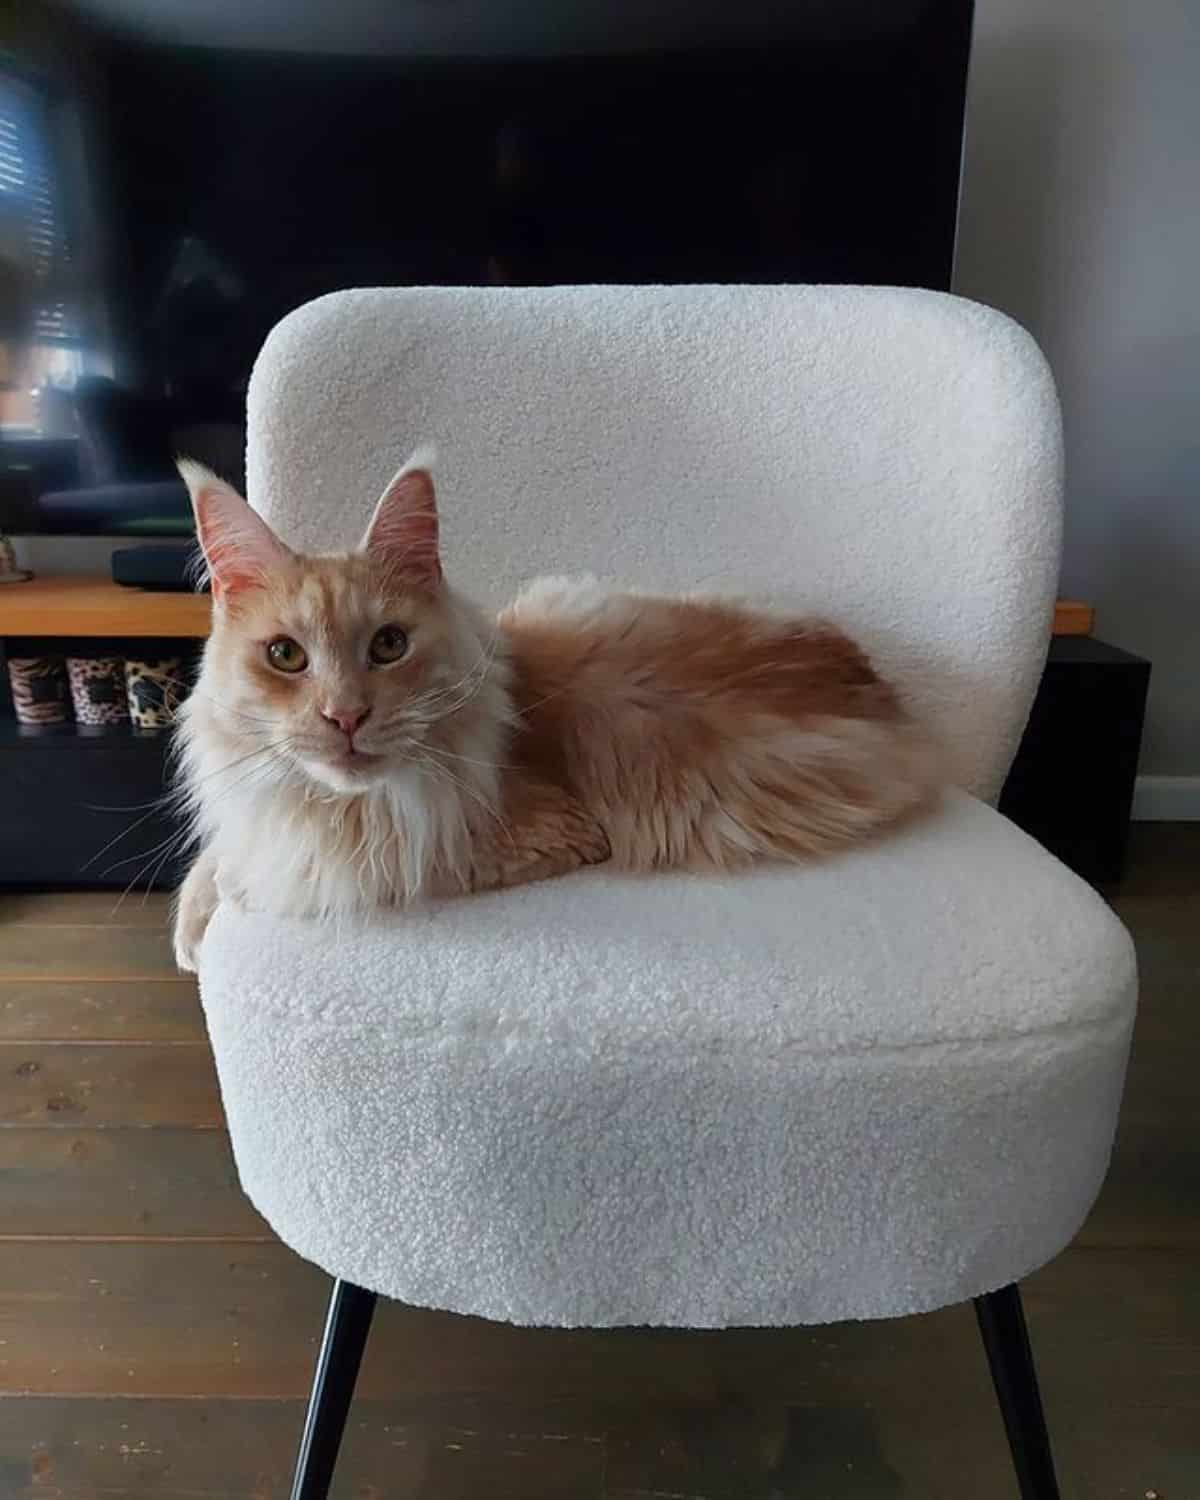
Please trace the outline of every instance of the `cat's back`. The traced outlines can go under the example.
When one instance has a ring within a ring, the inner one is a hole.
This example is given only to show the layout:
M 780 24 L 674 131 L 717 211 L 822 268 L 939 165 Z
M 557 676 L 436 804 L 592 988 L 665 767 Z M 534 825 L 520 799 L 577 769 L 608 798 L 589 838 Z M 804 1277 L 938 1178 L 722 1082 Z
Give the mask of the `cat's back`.
M 724 710 L 890 717 L 897 700 L 853 639 L 825 620 L 778 615 L 729 600 L 702 596 L 658 596 L 607 586 L 591 577 L 542 579 L 530 584 L 499 618 L 513 662 L 516 705 L 526 715 L 539 705 L 568 700 L 599 714 L 607 706 L 637 704 L 647 709 L 699 710 L 719 703 Z

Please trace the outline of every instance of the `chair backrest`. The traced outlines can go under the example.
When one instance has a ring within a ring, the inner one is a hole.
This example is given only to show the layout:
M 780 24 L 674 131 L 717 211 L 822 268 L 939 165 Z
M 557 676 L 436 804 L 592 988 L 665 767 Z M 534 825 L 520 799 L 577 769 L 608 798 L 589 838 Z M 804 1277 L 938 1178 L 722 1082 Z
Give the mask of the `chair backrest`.
M 337 293 L 294 311 L 270 335 L 255 366 L 248 399 L 248 498 L 293 545 L 320 551 L 353 545 L 384 482 L 419 442 L 435 442 L 448 579 L 483 602 L 501 604 L 521 581 L 544 573 L 589 572 L 643 588 L 730 593 L 832 618 L 851 630 L 948 742 L 959 782 L 983 796 L 996 795 L 1018 741 L 1044 659 L 1059 563 L 1062 437 L 1053 381 L 1031 337 L 1000 313 L 944 294 L 891 288 L 697 286 L 522 289 L 384 289 Z

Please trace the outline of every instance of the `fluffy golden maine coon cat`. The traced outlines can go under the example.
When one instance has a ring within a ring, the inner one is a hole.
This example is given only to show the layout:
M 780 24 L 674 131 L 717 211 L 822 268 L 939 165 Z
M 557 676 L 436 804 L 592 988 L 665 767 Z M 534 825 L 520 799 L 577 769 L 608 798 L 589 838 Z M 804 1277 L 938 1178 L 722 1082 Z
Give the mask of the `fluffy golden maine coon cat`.
M 182 461 L 213 590 L 213 625 L 196 688 L 183 709 L 178 734 L 182 791 L 200 850 L 177 900 L 175 950 L 179 966 L 193 970 L 218 894 L 276 913 L 327 918 L 534 880 L 605 862 L 622 871 L 729 869 L 759 858 L 796 860 L 860 840 L 925 804 L 939 780 L 931 743 L 851 639 L 822 621 L 779 617 L 715 599 L 650 597 L 583 579 L 539 580 L 493 620 L 455 592 L 442 577 L 434 485 L 420 453 L 388 485 L 356 552 L 305 557 L 287 547 L 232 488 L 198 465 Z

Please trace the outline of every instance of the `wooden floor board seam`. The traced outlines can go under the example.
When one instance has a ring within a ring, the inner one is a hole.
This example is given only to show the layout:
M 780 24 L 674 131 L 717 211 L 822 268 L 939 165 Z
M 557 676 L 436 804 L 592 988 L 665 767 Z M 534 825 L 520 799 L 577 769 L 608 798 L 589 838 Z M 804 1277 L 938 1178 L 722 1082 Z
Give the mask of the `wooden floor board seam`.
M 176 1048 L 201 1048 L 209 1050 L 209 1043 L 206 1037 L 173 1038 L 139 1037 L 90 1037 L 76 1035 L 61 1037 L 37 1035 L 24 1038 L 0 1037 L 0 1048 L 28 1051 L 32 1047 L 78 1047 L 83 1049 L 149 1047 L 157 1049 Z
M 93 1132 L 107 1134 L 121 1132 L 131 1132 L 180 1131 L 202 1133 L 228 1133 L 226 1122 L 200 1123 L 175 1122 L 155 1123 L 122 1121 L 110 1123 L 88 1123 L 51 1121 L 40 1118 L 19 1117 L 0 1121 L 0 1131 L 23 1129 L 51 1132 L 82 1134 Z
M 156 924 L 151 923 L 121 922 L 86 922 L 82 921 L 58 922 L 45 922 L 10 919 L 0 921 L 0 927 L 4 930 L 21 929 L 27 931 L 41 931 L 52 932 L 68 930 L 115 932 L 155 932 L 159 930 Z
M 216 1246 L 225 1245 L 277 1245 L 281 1243 L 272 1233 L 220 1234 L 181 1233 L 163 1234 L 136 1233 L 120 1234 L 78 1234 L 55 1232 L 33 1232 L 29 1233 L 0 1233 L 0 1244 L 85 1245 L 114 1245 L 161 1246 L 188 1245 Z
M 174 1392 L 164 1396 L 160 1390 L 129 1390 L 117 1392 L 103 1390 L 87 1391 L 61 1391 L 30 1387 L 6 1387 L 0 1383 L 0 1400 L 108 1401 L 119 1402 L 138 1401 L 215 1403 L 221 1402 L 250 1403 L 283 1403 L 300 1406 L 307 1402 L 306 1392 L 300 1388 L 288 1393 L 256 1393 L 248 1392 L 225 1396 L 199 1392 Z M 54 1496 L 57 1492 L 52 1487 L 46 1491 L 47 1498 Z M 313 1341 L 315 1351 L 316 1340 L 315 1335 Z
M 93 975 L 78 976 L 66 975 L 26 975 L 0 971 L 0 984 L 14 985 L 35 984 L 84 984 L 90 986 L 137 983 L 161 984 L 165 983 L 196 988 L 195 976 L 174 972 L 164 972 L 151 975 L 141 974 L 133 976 Z
M 20 983 L 72 983 L 85 984 L 114 983 L 155 983 L 170 982 L 185 986 L 194 986 L 195 981 L 191 976 L 172 973 L 164 969 L 147 972 L 112 974 L 101 976 L 80 973 L 38 974 L 26 974 L 14 971 L 4 974 L 7 981 Z

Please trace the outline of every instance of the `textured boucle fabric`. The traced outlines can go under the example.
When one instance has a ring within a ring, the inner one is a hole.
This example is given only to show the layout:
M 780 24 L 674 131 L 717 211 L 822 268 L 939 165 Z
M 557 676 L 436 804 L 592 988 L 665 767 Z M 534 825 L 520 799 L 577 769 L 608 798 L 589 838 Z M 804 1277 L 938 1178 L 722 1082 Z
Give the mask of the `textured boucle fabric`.
M 989 807 L 955 792 L 936 815 L 875 844 L 806 868 L 769 867 L 735 877 L 619 877 L 600 872 L 406 912 L 340 933 L 222 907 L 204 947 L 203 992 L 242 1183 L 284 1240 L 329 1271 L 406 1301 L 531 1324 L 792 1324 L 910 1312 L 972 1296 L 1029 1272 L 1068 1242 L 1094 1198 L 1107 1164 L 1132 1019 L 1135 968 L 1127 935 L 1096 894 Z
M 535 1324 L 786 1324 L 906 1313 L 963 1299 L 1020 1277 L 1062 1249 L 1091 1205 L 1106 1168 L 1125 1067 L 1136 985 L 1129 939 L 1098 896 L 991 809 L 1040 672 L 1058 564 L 1061 437 L 1052 383 L 1029 337 L 997 313 L 940 295 L 882 288 L 698 288 L 366 291 L 328 297 L 293 314 L 268 339 L 249 398 L 249 497 L 290 542 L 314 549 L 352 544 L 381 485 L 418 441 L 439 441 L 445 563 L 451 581 L 494 604 L 538 572 L 589 571 L 643 587 L 722 590 L 830 615 L 855 633 L 946 737 L 962 784 L 932 816 L 836 859 L 719 879 L 670 875 L 635 881 L 603 872 L 384 916 L 340 931 L 221 906 L 203 948 L 200 979 L 239 1171 L 249 1194 L 285 1242 L 332 1273 L 413 1303 Z
M 1060 530 L 1060 422 L 1052 379 L 1032 339 L 1002 314 L 940 293 L 882 288 L 726 287 L 376 290 L 335 294 L 293 312 L 269 337 L 250 382 L 248 499 L 294 545 L 321 549 L 355 544 L 381 488 L 417 443 L 436 442 L 445 567 L 450 581 L 485 604 L 506 603 L 523 579 L 586 571 L 630 585 L 670 591 L 724 591 L 830 616 L 851 630 L 950 742 L 960 782 L 984 797 L 997 793 L 1037 684 L 1057 585 Z

